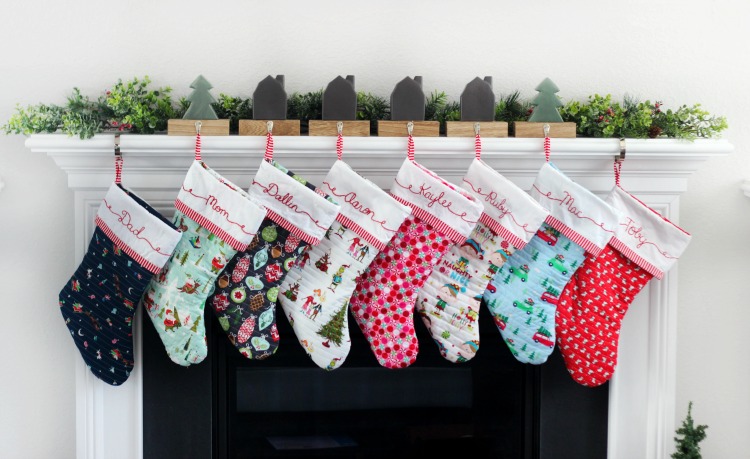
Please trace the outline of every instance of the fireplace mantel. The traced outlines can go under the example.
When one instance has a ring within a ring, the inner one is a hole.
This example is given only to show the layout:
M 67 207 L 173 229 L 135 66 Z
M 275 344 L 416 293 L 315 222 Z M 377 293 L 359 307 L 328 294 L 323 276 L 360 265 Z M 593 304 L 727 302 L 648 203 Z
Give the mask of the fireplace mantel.
M 638 297 L 623 325 L 618 369 L 610 385 L 608 455 L 610 459 L 632 458 L 666 459 L 671 451 L 675 424 L 675 373 L 677 310 L 677 268 L 673 269 L 660 281 L 654 281 Z M 136 322 L 136 367 L 126 385 L 111 388 L 93 377 L 76 353 L 76 449 L 78 458 L 142 458 L 142 390 L 140 318 Z M 689 176 L 706 160 L 731 153 L 733 146 L 725 140 L 678 141 L 679 140 L 626 140 L 627 154 L 622 170 L 621 185 L 673 221 L 679 221 L 679 197 L 686 189 Z M 88 141 L 59 135 L 32 135 L 25 144 L 33 151 L 47 153 L 68 176 L 68 185 L 74 193 L 76 265 L 83 256 L 93 228 L 93 218 L 100 201 L 114 177 L 113 135 L 98 135 Z M 159 210 L 168 213 L 193 156 L 194 138 L 184 137 L 122 135 L 121 148 L 124 159 L 123 183 Z M 569 176 L 600 196 L 613 187 L 612 163 L 621 146 L 617 139 L 552 139 L 552 161 Z M 264 153 L 265 137 L 203 137 L 203 156 L 206 162 L 233 182 L 246 189 Z M 405 156 L 406 138 L 345 138 L 344 159 L 358 172 L 387 189 Z M 528 191 L 544 158 L 541 139 L 483 139 L 483 160 Z M 335 160 L 335 137 L 275 137 L 276 157 L 286 166 L 315 183 L 321 180 Z M 416 160 L 453 182 L 459 182 L 474 155 L 474 138 L 416 138 Z

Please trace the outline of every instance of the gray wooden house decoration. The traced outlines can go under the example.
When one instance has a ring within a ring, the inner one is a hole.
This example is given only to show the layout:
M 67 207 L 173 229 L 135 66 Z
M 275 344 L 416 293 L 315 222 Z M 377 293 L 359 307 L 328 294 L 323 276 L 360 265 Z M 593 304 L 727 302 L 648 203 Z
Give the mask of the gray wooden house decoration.
M 285 75 L 278 75 L 274 78 L 270 74 L 259 83 L 253 94 L 253 119 L 258 120 L 282 120 L 286 119 L 287 107 L 287 95 L 284 87 Z
M 329 83 L 323 94 L 322 109 L 322 120 L 328 120 L 344 121 L 356 119 L 357 101 L 357 97 L 354 83 L 356 78 L 352 75 L 347 75 L 346 78 L 339 76 Z
M 486 76 L 483 80 L 477 77 L 467 84 L 460 97 L 461 117 L 461 121 L 494 121 L 495 111 L 495 97 L 492 88 L 492 76 Z
M 400 121 L 423 121 L 425 118 L 425 96 L 422 87 L 422 76 L 416 76 L 413 78 L 407 77 L 397 83 L 391 95 L 391 120 Z

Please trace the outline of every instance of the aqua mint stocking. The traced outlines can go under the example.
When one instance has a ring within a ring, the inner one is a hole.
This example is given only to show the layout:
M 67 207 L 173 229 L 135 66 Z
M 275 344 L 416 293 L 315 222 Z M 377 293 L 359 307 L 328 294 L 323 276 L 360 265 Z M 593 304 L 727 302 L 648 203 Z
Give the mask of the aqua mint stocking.
M 451 245 L 463 243 L 476 224 L 482 212 L 482 206 L 476 199 L 412 160 L 407 158 L 400 169 L 390 191 L 394 198 L 412 209 L 411 215 L 407 217 L 385 249 L 377 255 L 369 267 L 358 280 L 350 304 L 354 318 L 368 341 L 380 365 L 389 368 L 405 368 L 417 360 L 418 344 L 414 330 L 413 313 L 418 293 L 435 266 L 447 251 Z
M 452 362 L 463 362 L 472 358 L 478 350 L 480 341 L 478 322 L 480 301 L 489 281 L 512 253 L 526 245 L 549 213 L 525 192 L 479 159 L 474 159 L 463 180 L 462 187 L 484 205 L 484 209 L 479 222 L 464 243 L 451 246 L 450 250 L 440 261 L 429 277 L 419 293 L 416 308 L 423 321 L 428 328 L 443 357 Z
M 341 210 L 334 224 L 320 243 L 307 251 L 308 262 L 292 269 L 282 284 L 279 301 L 299 341 L 315 364 L 324 369 L 331 370 L 341 366 L 349 353 L 350 345 L 348 322 L 348 306 L 350 297 L 355 287 L 355 280 L 391 239 L 405 218 L 411 213 L 411 209 L 395 200 L 373 183 L 360 176 L 340 159 L 332 167 L 323 183 L 323 189 L 341 204 Z
M 180 233 L 154 210 L 131 192 L 117 184 L 112 184 L 98 210 L 95 221 L 96 227 L 83 260 L 59 296 L 60 309 L 76 345 L 87 366 L 93 374 L 107 384 L 119 385 L 126 381 L 134 365 L 132 325 L 135 308 L 149 281 L 168 260 L 180 238 Z
M 512 255 L 490 283 L 483 296 L 488 307 L 497 320 L 503 338 L 515 358 L 523 363 L 540 364 L 545 362 L 554 349 L 555 339 L 555 310 L 560 294 L 570 278 L 583 261 L 585 253 L 598 255 L 614 233 L 619 219 L 617 211 L 590 192 L 567 177 L 548 162 L 539 171 L 530 193 L 550 213 L 545 222 L 525 247 Z
M 183 233 L 174 254 L 169 262 L 150 283 L 143 300 L 147 311 L 172 361 L 183 366 L 199 363 L 207 356 L 207 348 L 204 322 L 204 305 L 208 296 L 212 293 L 215 280 L 238 251 L 244 250 L 254 237 L 267 211 L 256 200 L 209 168 L 201 161 L 195 161 L 190 168 L 175 202 L 176 211 L 174 221 Z
M 249 190 L 268 210 L 268 215 L 261 225 L 261 231 L 245 252 L 238 254 L 229 264 L 224 274 L 218 278 L 214 296 L 209 301 L 230 341 L 244 357 L 251 359 L 264 359 L 274 354 L 278 348 L 280 340 L 276 323 L 276 306 L 281 284 L 296 261 L 303 262 L 309 257 L 306 250 L 312 245 L 318 244 L 338 214 L 338 205 L 328 200 L 322 191 L 276 162 L 263 160 Z

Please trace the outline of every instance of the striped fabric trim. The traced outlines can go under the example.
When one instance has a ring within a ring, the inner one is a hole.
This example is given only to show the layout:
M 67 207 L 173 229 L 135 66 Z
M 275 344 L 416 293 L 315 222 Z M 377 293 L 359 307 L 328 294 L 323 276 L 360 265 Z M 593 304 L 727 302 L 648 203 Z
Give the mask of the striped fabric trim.
M 656 278 L 660 280 L 663 278 L 664 272 L 639 255 L 616 237 L 613 237 L 608 244 L 611 246 L 640 267 L 645 270 Z
M 140 255 L 134 250 L 120 239 L 115 234 L 99 216 L 94 219 L 96 224 L 117 246 L 142 266 L 154 274 L 158 273 L 161 269 L 161 267 L 157 266 Z
M 514 246 L 517 250 L 521 250 L 526 245 L 525 241 L 517 236 L 507 229 L 488 214 L 483 212 L 479 220 L 483 224 Z
M 320 241 L 320 240 L 301 230 L 299 228 L 276 212 L 269 208 L 267 208 L 267 217 L 269 218 L 298 238 L 311 245 L 317 245 Z
M 250 243 L 243 243 L 234 238 L 230 234 L 213 223 L 205 217 L 188 206 L 180 200 L 178 198 L 175 202 L 175 207 L 187 216 L 214 234 L 233 248 L 238 251 L 244 251 Z
M 386 243 L 384 243 L 365 230 L 361 226 L 357 224 L 352 220 L 340 212 L 337 216 L 337 220 L 349 229 L 353 230 L 357 235 L 361 237 L 366 241 L 373 246 L 379 251 L 383 251 L 386 246 Z
M 583 236 L 579 233 L 572 229 L 556 218 L 551 215 L 548 215 L 545 222 L 583 248 L 588 253 L 594 256 L 598 256 L 602 249 Z
M 398 196 L 391 194 L 392 197 L 403 204 L 409 206 L 412 210 L 412 214 L 429 224 L 436 230 L 450 239 L 457 244 L 461 244 L 466 241 L 467 236 L 460 233 L 435 216 L 412 203 Z

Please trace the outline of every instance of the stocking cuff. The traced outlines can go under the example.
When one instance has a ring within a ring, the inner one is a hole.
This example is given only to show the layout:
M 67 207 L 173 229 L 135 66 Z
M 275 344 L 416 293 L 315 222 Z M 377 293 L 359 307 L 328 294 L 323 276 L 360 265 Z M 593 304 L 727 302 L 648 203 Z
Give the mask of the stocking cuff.
M 442 179 L 438 175 L 415 162 L 407 159 L 402 165 L 391 189 L 391 195 L 403 204 L 408 205 L 416 216 L 434 227 L 456 243 L 463 243 L 476 225 L 483 210 L 482 204 L 462 189 L 458 188 Z
M 483 203 L 484 209 L 480 221 L 513 245 L 516 249 L 520 250 L 528 243 L 545 220 L 549 212 L 520 188 L 481 160 L 475 159 L 470 166 L 463 180 L 462 186 L 479 201 Z
M 268 161 L 263 161 L 249 189 L 258 196 L 263 204 L 268 210 L 268 216 L 280 226 L 288 230 L 294 235 L 309 244 L 317 245 L 336 218 L 340 207 L 280 170 Z
M 559 231 L 592 255 L 597 256 L 606 245 L 615 233 L 620 217 L 618 211 L 608 204 L 580 185 L 574 182 L 549 163 L 545 164 L 540 170 L 532 187 L 530 193 L 542 206 L 550 211 L 550 215 L 546 218 L 546 223 Z
M 350 166 L 343 161 L 336 161 L 323 182 L 323 189 L 335 198 L 341 204 L 341 210 L 337 217 L 339 221 L 380 251 L 384 249 L 387 243 L 391 240 L 402 223 L 411 214 L 411 208 L 398 202 L 376 185 L 355 172 Z
M 640 201 L 619 187 L 615 187 L 609 195 L 606 201 L 621 212 L 621 218 L 615 235 L 609 244 L 636 264 L 654 276 L 659 280 L 671 268 L 684 251 L 689 243 L 691 238 L 690 234 L 674 224 Z
M 109 189 L 97 212 L 95 220 L 96 224 L 117 246 L 145 268 L 154 273 L 158 272 L 170 258 L 182 234 L 171 224 L 159 217 L 157 213 L 134 195 L 113 183 Z
M 267 211 L 255 199 L 208 167 L 203 162 L 195 161 L 189 170 L 175 202 L 175 207 L 196 222 L 238 251 L 243 251 L 251 243 Z

